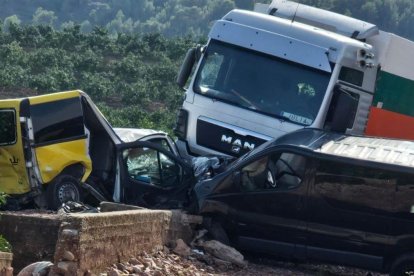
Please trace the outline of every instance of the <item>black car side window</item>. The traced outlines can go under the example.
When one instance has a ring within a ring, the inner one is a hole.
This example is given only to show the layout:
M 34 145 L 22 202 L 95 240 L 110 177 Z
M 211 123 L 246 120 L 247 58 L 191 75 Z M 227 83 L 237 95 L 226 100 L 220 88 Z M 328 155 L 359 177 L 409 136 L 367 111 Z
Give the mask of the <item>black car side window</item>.
M 391 171 L 384 169 L 333 161 L 321 160 L 316 171 L 314 188 L 316 193 L 332 204 L 338 207 L 351 208 L 358 211 L 367 210 L 373 213 L 373 210 L 392 211 L 394 208 L 393 203 L 398 175 Z
M 280 154 L 278 153 L 268 155 L 256 160 L 245 166 L 241 170 L 241 176 L 240 187 L 242 191 L 256 191 L 273 189 L 276 190 L 285 190 L 297 188 L 302 182 L 306 167 L 306 158 L 300 155 L 285 152 Z

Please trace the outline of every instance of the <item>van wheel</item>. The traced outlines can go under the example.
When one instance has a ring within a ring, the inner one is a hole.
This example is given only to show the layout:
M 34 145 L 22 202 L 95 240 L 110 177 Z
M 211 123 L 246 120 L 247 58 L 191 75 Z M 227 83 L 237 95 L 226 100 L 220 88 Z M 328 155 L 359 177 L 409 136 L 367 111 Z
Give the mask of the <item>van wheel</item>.
M 393 264 L 391 268 L 390 276 L 409 276 L 414 275 L 414 254 L 410 254 L 408 255 L 404 255 L 396 259 Z
M 69 175 L 61 175 L 56 178 L 52 183 L 48 185 L 47 190 L 47 197 L 48 205 L 49 209 L 56 210 L 64 203 L 68 201 L 74 201 L 79 202 L 82 198 L 82 194 L 80 188 L 79 181 L 75 178 Z

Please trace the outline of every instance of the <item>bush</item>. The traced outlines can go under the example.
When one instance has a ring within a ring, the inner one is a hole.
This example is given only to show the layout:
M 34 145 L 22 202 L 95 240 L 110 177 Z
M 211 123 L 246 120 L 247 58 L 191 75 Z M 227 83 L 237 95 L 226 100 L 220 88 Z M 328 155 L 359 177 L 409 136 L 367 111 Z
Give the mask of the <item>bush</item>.
M 0 236 L 0 252 L 6 252 L 11 253 L 12 248 L 9 242 L 1 235 Z M 6 202 L 7 195 L 4 193 L 0 192 L 0 206 L 4 205 Z
M 12 252 L 12 248 L 9 242 L 1 235 L 0 236 L 0 252 L 6 252 L 10 253 Z
M 7 198 L 7 194 L 6 194 L 2 192 L 0 192 L 0 206 L 2 206 L 6 204 Z

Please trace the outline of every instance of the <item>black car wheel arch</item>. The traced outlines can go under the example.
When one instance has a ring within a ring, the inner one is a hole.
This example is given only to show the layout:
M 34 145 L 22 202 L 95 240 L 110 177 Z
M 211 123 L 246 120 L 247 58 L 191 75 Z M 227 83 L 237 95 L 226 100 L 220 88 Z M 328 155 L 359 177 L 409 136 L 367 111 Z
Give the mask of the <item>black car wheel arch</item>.
M 414 254 L 405 254 L 407 255 L 403 255 L 395 260 L 391 267 L 390 276 L 407 276 L 414 275 Z

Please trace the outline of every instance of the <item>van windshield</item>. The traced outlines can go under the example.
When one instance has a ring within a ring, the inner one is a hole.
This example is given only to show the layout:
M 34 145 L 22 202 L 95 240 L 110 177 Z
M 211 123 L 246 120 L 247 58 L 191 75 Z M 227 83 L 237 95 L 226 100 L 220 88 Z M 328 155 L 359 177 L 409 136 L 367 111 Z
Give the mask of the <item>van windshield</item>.
M 308 126 L 312 124 L 318 113 L 330 79 L 330 73 L 322 71 L 296 63 L 218 41 L 212 40 L 206 50 L 202 63 L 195 80 L 194 89 L 196 93 L 261 113 L 292 122 L 301 125 Z

